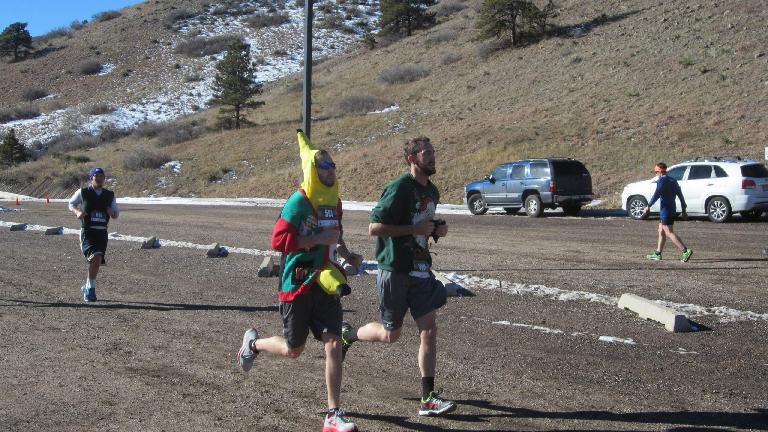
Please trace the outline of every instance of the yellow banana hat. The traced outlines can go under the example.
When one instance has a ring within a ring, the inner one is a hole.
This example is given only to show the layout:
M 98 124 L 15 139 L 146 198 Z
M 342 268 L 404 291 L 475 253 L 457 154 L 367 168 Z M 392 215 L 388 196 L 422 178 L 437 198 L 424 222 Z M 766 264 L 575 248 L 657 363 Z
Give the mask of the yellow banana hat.
M 313 147 L 309 139 L 303 131 L 298 130 L 297 134 L 303 175 L 301 186 L 315 211 L 321 206 L 331 206 L 335 209 L 339 200 L 338 187 L 338 179 L 331 187 L 327 186 L 320 181 L 315 164 L 315 155 L 318 150 Z M 320 272 L 317 282 L 322 289 L 329 294 L 333 295 L 338 293 L 338 287 L 343 284 L 347 284 L 346 277 L 341 269 L 334 263 L 335 257 L 335 246 L 330 251 L 330 256 L 325 267 Z

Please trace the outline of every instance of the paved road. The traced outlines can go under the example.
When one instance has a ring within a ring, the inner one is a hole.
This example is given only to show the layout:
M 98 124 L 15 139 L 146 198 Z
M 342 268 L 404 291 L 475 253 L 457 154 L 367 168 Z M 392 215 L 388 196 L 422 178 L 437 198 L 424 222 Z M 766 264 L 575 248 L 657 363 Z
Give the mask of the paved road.
M 345 363 L 343 403 L 363 431 L 564 430 L 768 430 L 768 301 L 766 294 L 768 263 L 759 252 L 768 245 L 766 222 L 715 224 L 700 220 L 678 223 L 676 229 L 695 251 L 692 261 L 683 265 L 670 253 L 658 264 L 641 259 L 655 246 L 656 221 L 637 222 L 599 212 L 581 218 L 551 216 L 534 220 L 521 215 L 447 216 L 449 235 L 434 246 L 436 268 L 466 278 L 476 297 L 451 298 L 440 314 L 438 386 L 461 407 L 448 418 L 419 418 L 416 413 L 419 382 L 416 364 L 417 334 L 412 322 L 407 322 L 403 338 L 393 346 L 355 344 Z M 209 259 L 198 249 L 168 247 L 140 251 L 136 243 L 111 240 L 107 265 L 99 281 L 99 303 L 82 305 L 78 291 L 85 270 L 74 236 L 43 236 L 39 231 L 13 232 L 0 228 L 0 398 L 0 430 L 263 430 L 292 431 L 319 430 L 325 397 L 321 344 L 311 341 L 303 357 L 293 361 L 260 356 L 250 374 L 242 374 L 234 364 L 242 332 L 252 324 L 264 334 L 280 334 L 274 279 L 256 278 L 259 257 L 235 253 L 224 259 Z M 126 235 L 145 236 L 202 244 L 217 243 L 265 251 L 279 209 L 125 205 L 121 219 L 110 227 Z M 675 335 L 612 304 L 625 291 L 686 306 L 704 331 Z M 20 211 L 0 213 L 0 221 L 77 227 L 63 204 L 25 204 Z M 344 300 L 346 319 L 359 324 L 376 318 L 375 277 L 367 275 L 353 278 L 353 295 Z M 372 243 L 366 234 L 367 213 L 346 212 L 344 225 L 347 242 L 372 260 Z

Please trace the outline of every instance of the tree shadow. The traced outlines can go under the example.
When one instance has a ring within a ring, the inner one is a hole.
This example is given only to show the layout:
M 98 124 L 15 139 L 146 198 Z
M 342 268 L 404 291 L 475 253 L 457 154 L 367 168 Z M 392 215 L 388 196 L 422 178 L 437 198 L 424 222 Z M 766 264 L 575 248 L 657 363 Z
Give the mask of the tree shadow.
M 551 29 L 547 31 L 547 36 L 563 38 L 574 38 L 583 37 L 595 29 L 606 25 L 624 20 L 632 16 L 640 13 L 646 10 L 646 9 L 639 9 L 612 15 L 603 14 L 588 21 L 575 24 L 562 26 L 558 25 L 553 25 Z
M 677 411 L 659 411 L 616 413 L 608 411 L 591 410 L 579 411 L 546 411 L 512 407 L 496 404 L 486 400 L 456 400 L 460 411 L 462 406 L 470 406 L 489 411 L 488 413 L 474 414 L 450 414 L 443 417 L 450 420 L 478 423 L 487 423 L 494 418 L 507 418 L 592 421 L 601 421 L 646 424 L 661 424 L 678 427 L 669 430 L 683 431 L 694 430 L 704 427 L 736 428 L 758 430 L 768 430 L 768 408 L 753 408 L 753 412 Z M 390 423 L 405 429 L 421 431 L 461 431 L 478 429 L 451 429 L 413 422 L 406 417 L 397 416 L 348 413 L 349 416 Z M 406 398 L 406 400 L 419 400 Z
M 78 309 L 82 308 L 97 309 L 143 310 L 164 312 L 173 311 L 227 311 L 250 312 L 278 312 L 278 306 L 246 306 L 224 305 L 191 304 L 177 303 L 145 302 L 123 302 L 108 300 L 102 300 L 90 303 L 72 302 L 45 302 L 15 299 L 8 299 L 0 298 L 0 301 L 9 302 L 14 302 L 19 304 L 6 304 L 0 305 L 0 307 L 21 307 L 44 308 L 73 308 Z
M 63 45 L 62 46 L 50 47 L 46 47 L 35 51 L 26 56 L 27 59 L 35 59 L 44 57 L 51 53 L 59 51 L 68 47 Z

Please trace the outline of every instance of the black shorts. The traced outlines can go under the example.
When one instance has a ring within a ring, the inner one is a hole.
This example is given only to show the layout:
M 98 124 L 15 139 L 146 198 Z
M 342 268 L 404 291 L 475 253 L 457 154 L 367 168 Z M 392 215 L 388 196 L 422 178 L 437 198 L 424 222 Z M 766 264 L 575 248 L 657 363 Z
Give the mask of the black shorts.
M 89 263 L 95 257 L 99 256 L 102 264 L 106 264 L 105 257 L 108 240 L 108 231 L 105 229 L 82 229 L 80 234 L 81 246 L 81 250 Z
M 317 285 L 313 284 L 309 291 L 299 295 L 289 302 L 282 302 L 278 305 L 283 322 L 283 331 L 288 347 L 292 349 L 303 346 L 306 342 L 310 328 L 316 340 L 322 340 L 323 333 L 329 333 L 340 337 L 343 317 L 340 297 L 336 295 L 330 295 Z
M 410 308 L 411 316 L 415 320 L 445 305 L 447 301 L 447 292 L 443 284 L 432 275 L 428 278 L 418 278 L 405 273 L 391 272 L 380 269 L 377 278 L 377 286 L 379 293 L 381 322 L 388 331 L 398 330 L 402 326 L 406 311 Z

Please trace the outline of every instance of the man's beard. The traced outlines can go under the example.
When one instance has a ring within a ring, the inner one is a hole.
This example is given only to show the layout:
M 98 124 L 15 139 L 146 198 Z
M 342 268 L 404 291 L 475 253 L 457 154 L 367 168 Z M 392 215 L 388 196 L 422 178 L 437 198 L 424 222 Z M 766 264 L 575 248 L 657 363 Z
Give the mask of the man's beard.
M 419 162 L 416 162 L 416 165 L 424 175 L 429 176 L 434 175 L 436 172 L 436 168 L 432 168 Z

